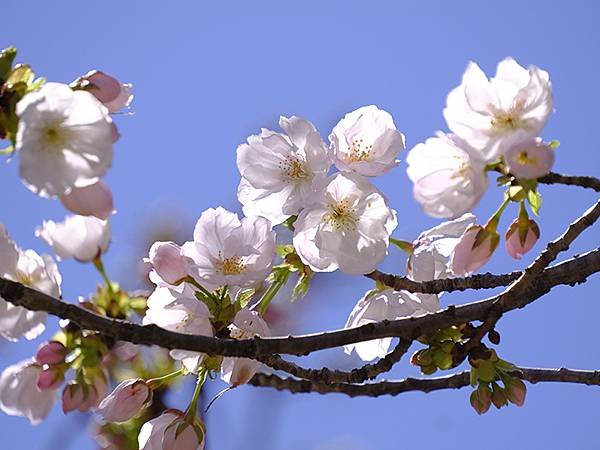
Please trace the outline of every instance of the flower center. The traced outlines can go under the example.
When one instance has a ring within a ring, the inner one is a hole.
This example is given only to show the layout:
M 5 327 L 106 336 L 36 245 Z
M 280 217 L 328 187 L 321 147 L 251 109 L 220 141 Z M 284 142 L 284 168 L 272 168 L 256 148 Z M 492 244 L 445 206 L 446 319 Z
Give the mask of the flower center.
M 534 166 L 538 164 L 537 158 L 529 156 L 527 151 L 522 151 L 517 154 L 517 155 L 515 159 L 517 163 L 524 166 L 527 165 L 534 165 Z
M 60 123 L 54 123 L 49 125 L 42 131 L 42 135 L 41 140 L 44 147 L 51 150 L 59 150 L 63 148 L 65 144 L 69 139 L 69 135 L 68 130 L 60 126 Z
M 29 275 L 25 273 L 20 270 L 17 270 L 15 276 L 16 280 L 15 281 L 23 285 L 32 287 L 34 283 L 34 282 L 33 278 Z
M 297 181 L 305 179 L 309 177 L 310 175 L 309 171 L 307 170 L 306 163 L 301 159 L 295 156 L 288 156 L 285 160 L 279 162 L 279 167 L 284 178 L 289 181 Z
M 491 125 L 494 130 L 499 131 L 513 131 L 522 128 L 522 122 L 520 117 L 518 113 L 513 108 L 507 112 L 505 111 L 498 111 L 491 121 Z
M 218 270 L 224 275 L 238 275 L 242 273 L 246 269 L 246 265 L 243 261 L 243 257 L 233 256 L 235 257 L 230 257 L 223 260 L 217 265 Z
M 364 161 L 368 161 L 369 160 L 373 145 L 368 145 L 363 143 L 363 138 L 359 139 L 353 139 L 347 158 L 347 162 L 352 163 Z
M 358 219 L 355 209 L 351 207 L 350 203 L 346 200 L 343 200 L 338 202 L 327 205 L 328 211 L 323 217 L 323 220 L 331 226 L 336 231 L 342 230 L 343 231 L 351 231 L 356 230 Z

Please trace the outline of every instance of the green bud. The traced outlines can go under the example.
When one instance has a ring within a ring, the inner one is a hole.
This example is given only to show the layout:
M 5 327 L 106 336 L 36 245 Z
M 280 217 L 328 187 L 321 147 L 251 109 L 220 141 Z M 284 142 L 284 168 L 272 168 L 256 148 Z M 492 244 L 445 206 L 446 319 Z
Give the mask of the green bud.
M 444 370 L 451 368 L 453 364 L 453 360 L 452 356 L 441 349 L 437 349 L 433 355 L 433 359 L 436 366 L 441 369 Z

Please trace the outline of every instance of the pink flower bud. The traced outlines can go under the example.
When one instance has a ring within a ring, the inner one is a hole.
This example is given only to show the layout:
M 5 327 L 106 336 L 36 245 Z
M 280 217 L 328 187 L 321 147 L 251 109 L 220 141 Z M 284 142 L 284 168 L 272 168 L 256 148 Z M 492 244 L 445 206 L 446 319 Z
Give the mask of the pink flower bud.
M 522 406 L 524 403 L 526 395 L 526 387 L 524 383 L 520 379 L 516 378 L 512 378 L 508 384 L 505 389 L 506 395 L 509 401 L 517 406 Z
M 66 386 L 63 391 L 62 400 L 62 409 L 65 414 L 80 408 L 85 402 L 86 398 L 83 385 L 76 383 L 71 383 Z
M 149 256 L 144 261 L 150 263 L 158 276 L 164 281 L 169 284 L 175 284 L 182 279 L 188 276 L 188 266 L 185 258 L 181 253 L 181 248 L 173 242 L 155 242 L 150 249 Z
M 450 262 L 450 267 L 453 274 L 459 276 L 469 275 L 484 265 L 488 261 L 498 245 L 499 239 L 499 235 L 494 231 L 490 231 L 479 225 L 470 225 L 460 238 L 453 251 Z
M 553 165 L 555 156 L 554 151 L 551 147 L 545 144 L 538 138 L 531 138 L 514 145 L 505 152 L 504 158 L 509 172 L 518 178 L 525 179 L 535 179 L 543 176 L 549 173 Z
M 58 368 L 54 367 L 49 367 L 49 368 L 42 370 L 40 374 L 37 382 L 37 386 L 39 390 L 54 390 L 58 389 L 64 380 L 64 375 L 63 371 Z
M 103 220 L 108 218 L 114 210 L 113 196 L 107 185 L 103 181 L 98 181 L 97 183 L 84 187 L 79 188 L 75 187 L 67 194 L 60 197 L 62 204 L 69 210 L 79 215 L 86 216 L 94 216 Z
M 122 382 L 101 402 L 96 412 L 106 421 L 119 423 L 127 421 L 138 414 L 152 399 L 152 392 L 144 380 L 140 379 L 130 379 Z
M 508 228 L 505 239 L 505 246 L 507 251 L 510 256 L 516 259 L 519 259 L 533 247 L 539 238 L 540 234 L 539 227 L 534 220 L 522 218 L 516 218 Z
M 41 364 L 55 365 L 58 364 L 63 363 L 65 358 L 67 354 L 67 350 L 61 342 L 55 341 L 50 341 L 43 344 L 39 347 L 35 357 L 36 361 Z
M 470 398 L 470 402 L 477 414 L 481 415 L 488 411 L 491 405 L 491 392 L 488 386 L 480 384 L 478 388 L 471 393 Z
M 90 92 L 101 102 L 105 105 L 109 112 L 114 113 L 128 106 L 133 98 L 130 84 L 124 84 L 115 78 L 103 72 L 96 70 L 92 70 L 82 77 L 75 81 L 75 85 L 80 87 Z
M 498 409 L 508 404 L 508 400 L 504 391 L 499 385 L 493 382 L 493 387 L 491 400 L 495 407 Z

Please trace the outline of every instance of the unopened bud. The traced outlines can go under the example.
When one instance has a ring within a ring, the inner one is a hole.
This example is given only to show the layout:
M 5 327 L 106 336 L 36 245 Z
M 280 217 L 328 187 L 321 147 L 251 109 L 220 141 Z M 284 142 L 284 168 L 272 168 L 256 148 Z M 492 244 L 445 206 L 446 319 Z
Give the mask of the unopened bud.
M 489 410 L 491 403 L 491 392 L 488 386 L 484 384 L 480 384 L 477 389 L 472 392 L 470 398 L 470 402 L 473 408 L 480 416 Z
M 58 368 L 54 367 L 48 367 L 40 372 L 38 379 L 37 384 L 38 389 L 43 390 L 54 390 L 58 389 L 64 380 L 64 375 L 63 371 Z
M 504 391 L 497 383 L 492 383 L 492 395 L 491 399 L 494 406 L 498 409 L 508 404 L 508 400 Z
M 469 275 L 480 268 L 490 259 L 498 244 L 499 240 L 499 236 L 497 232 L 489 230 L 480 225 L 470 225 L 460 238 L 452 253 L 450 264 L 451 271 L 454 275 L 461 276 Z
M 63 344 L 57 341 L 50 341 L 43 344 L 39 347 L 35 357 L 36 361 L 41 364 L 55 365 L 64 362 L 65 358 L 67 354 L 67 350 Z
M 515 219 L 508 229 L 505 238 L 505 247 L 509 255 L 515 259 L 519 259 L 533 247 L 539 238 L 540 234 L 539 228 L 535 221 L 527 218 L 520 218 Z
M 508 384 L 505 389 L 506 395 L 509 401 L 517 406 L 522 406 L 524 403 L 526 395 L 526 387 L 524 383 L 520 379 L 516 378 L 511 378 Z

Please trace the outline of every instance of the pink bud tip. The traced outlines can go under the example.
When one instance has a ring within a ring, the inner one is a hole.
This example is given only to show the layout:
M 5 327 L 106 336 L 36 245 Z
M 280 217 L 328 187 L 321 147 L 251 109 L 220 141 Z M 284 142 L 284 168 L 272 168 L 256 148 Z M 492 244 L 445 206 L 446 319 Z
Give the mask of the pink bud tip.
M 54 365 L 59 364 L 63 362 L 67 354 L 67 350 L 61 342 L 55 341 L 50 341 L 46 343 L 41 345 L 38 350 L 35 357 L 38 363 L 43 364 Z

